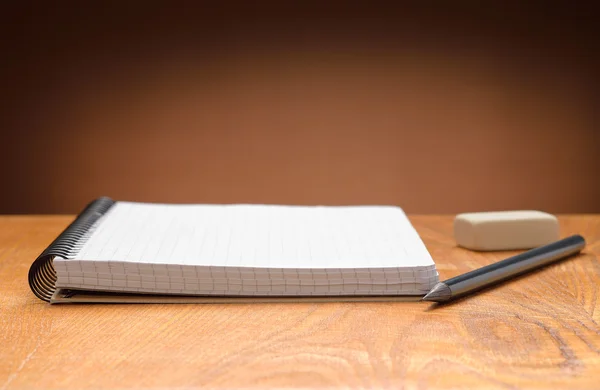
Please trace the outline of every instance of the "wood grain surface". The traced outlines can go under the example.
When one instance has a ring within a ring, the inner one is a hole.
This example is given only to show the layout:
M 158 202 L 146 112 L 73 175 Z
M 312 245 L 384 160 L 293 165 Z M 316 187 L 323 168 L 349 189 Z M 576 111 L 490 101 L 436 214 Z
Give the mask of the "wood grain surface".
M 600 383 L 600 315 L 598 295 L 600 276 L 600 215 L 560 216 L 562 236 L 581 233 L 589 242 L 583 254 L 513 281 L 445 306 L 437 306 L 422 302 L 174 305 L 50 305 L 35 298 L 27 285 L 27 272 L 32 261 L 73 218 L 65 216 L 0 216 L 0 390 L 23 388 L 186 388 L 195 387 L 254 388 L 287 387 L 402 388 L 411 389 L 434 388 L 567 388 L 571 389 L 598 388 Z M 412 221 L 435 258 L 442 280 L 507 257 L 515 252 L 475 253 L 456 247 L 451 235 L 452 216 L 411 216 Z

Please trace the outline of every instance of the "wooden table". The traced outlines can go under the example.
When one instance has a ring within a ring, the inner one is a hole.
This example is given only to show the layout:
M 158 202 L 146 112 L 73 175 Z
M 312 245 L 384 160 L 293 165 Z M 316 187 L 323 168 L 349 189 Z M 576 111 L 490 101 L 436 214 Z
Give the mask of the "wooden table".
M 72 219 L 65 216 L 12 216 L 0 218 L 0 389 L 27 388 L 105 388 L 269 387 L 436 388 L 600 388 L 600 262 L 600 216 L 560 216 L 561 229 L 564 236 L 580 232 L 589 242 L 584 254 L 474 296 L 441 307 L 422 302 L 372 303 L 160 305 L 50 305 L 35 298 L 27 285 L 27 272 L 32 261 Z M 455 247 L 451 234 L 452 218 L 448 216 L 412 216 L 412 220 L 437 263 L 441 278 L 445 279 L 503 258 L 513 253 L 476 253 Z

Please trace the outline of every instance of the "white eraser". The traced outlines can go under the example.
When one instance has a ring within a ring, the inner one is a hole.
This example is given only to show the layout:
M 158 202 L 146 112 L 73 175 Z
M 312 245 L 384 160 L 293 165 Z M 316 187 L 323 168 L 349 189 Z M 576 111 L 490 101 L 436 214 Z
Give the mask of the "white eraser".
M 454 219 L 454 236 L 458 245 L 469 249 L 482 251 L 528 249 L 548 244 L 559 239 L 559 226 L 557 218 L 553 215 L 539 211 L 522 210 L 518 211 L 484 212 L 459 214 Z

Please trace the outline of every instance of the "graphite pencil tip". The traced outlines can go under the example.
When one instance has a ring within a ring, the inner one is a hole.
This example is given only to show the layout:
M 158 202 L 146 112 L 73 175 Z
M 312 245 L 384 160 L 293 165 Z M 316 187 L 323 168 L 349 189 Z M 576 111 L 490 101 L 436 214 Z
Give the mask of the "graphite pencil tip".
M 452 296 L 452 291 L 447 285 L 441 282 L 435 285 L 430 292 L 426 294 L 423 298 L 424 301 L 428 301 L 441 302 L 449 300 Z

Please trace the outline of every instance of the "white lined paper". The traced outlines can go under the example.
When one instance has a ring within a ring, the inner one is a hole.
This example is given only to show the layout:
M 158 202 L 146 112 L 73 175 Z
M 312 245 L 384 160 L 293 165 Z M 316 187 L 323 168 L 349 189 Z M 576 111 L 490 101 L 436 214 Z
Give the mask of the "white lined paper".
M 129 291 L 139 289 L 178 293 L 194 291 L 204 294 L 216 294 L 231 288 L 233 293 L 268 295 L 283 293 L 331 294 L 348 293 L 353 287 L 361 294 L 379 293 L 420 294 L 437 283 L 437 272 L 430 254 L 402 210 L 392 206 L 331 206 L 219 205 L 185 205 L 118 202 L 102 217 L 88 240 L 71 259 L 54 259 L 58 275 L 57 287 L 99 289 L 114 291 Z M 129 277 L 145 275 L 151 278 L 135 280 Z M 273 279 L 283 281 L 283 287 L 272 283 Z M 309 283 L 304 285 L 293 285 L 294 280 Z M 342 289 L 335 281 L 342 280 Z

